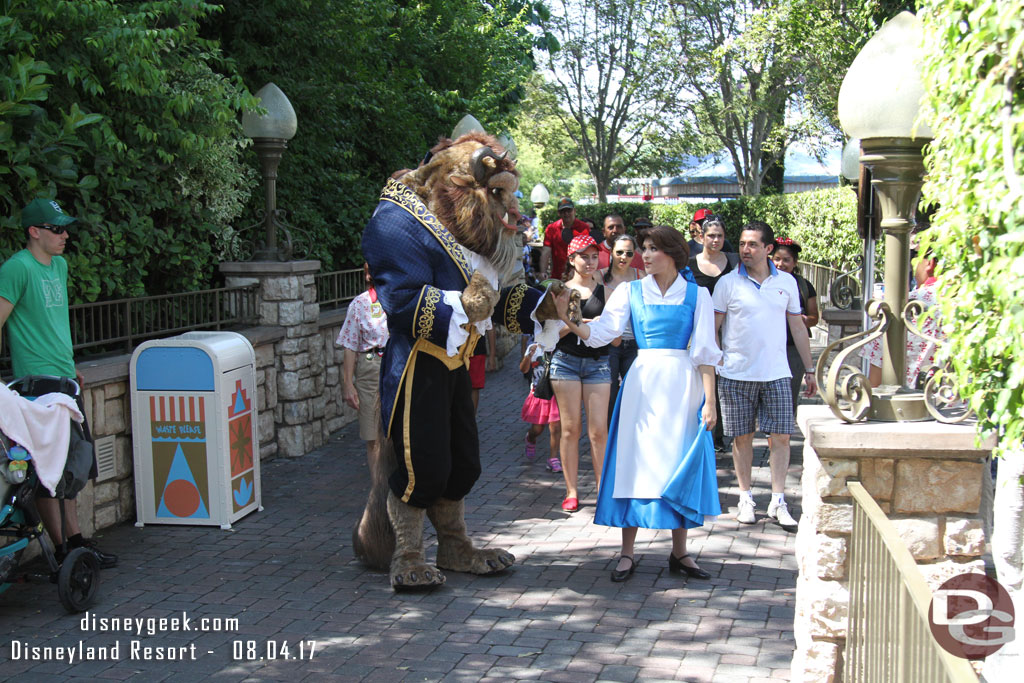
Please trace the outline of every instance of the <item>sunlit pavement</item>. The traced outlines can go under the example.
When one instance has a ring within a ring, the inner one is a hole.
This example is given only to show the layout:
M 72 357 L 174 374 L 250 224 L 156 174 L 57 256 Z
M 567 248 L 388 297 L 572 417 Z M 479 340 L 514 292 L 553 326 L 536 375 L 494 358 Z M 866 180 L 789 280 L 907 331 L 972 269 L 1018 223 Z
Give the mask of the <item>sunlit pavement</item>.
M 580 512 L 562 513 L 563 478 L 546 470 L 547 434 L 540 436 L 536 461 L 524 459 L 520 407 L 528 389 L 512 353 L 501 371 L 491 374 L 481 396 L 480 429 L 483 475 L 467 500 L 468 529 L 478 544 L 509 548 L 518 558 L 513 569 L 492 578 L 448 573 L 446 586 L 426 594 L 393 594 L 386 575 L 369 571 L 353 558 L 350 534 L 361 513 L 368 484 L 365 451 L 354 423 L 335 434 L 328 445 L 302 458 L 265 462 L 261 473 L 264 510 L 237 521 L 232 529 L 124 524 L 99 535 L 103 547 L 121 556 L 118 568 L 103 571 L 100 598 L 89 617 L 143 619 L 142 628 L 108 630 L 64 612 L 52 583 L 17 584 L 0 597 L 0 671 L 4 680 L 47 681 L 80 678 L 121 680 L 460 681 L 527 679 L 549 681 L 649 681 L 662 680 L 748 682 L 787 679 L 792 655 L 796 570 L 793 536 L 763 517 L 770 493 L 765 440 L 755 440 L 755 492 L 759 521 L 751 527 L 734 522 L 736 492 L 730 456 L 720 456 L 718 471 L 724 515 L 690 535 L 690 549 L 712 580 L 687 580 L 668 573 L 669 532 L 640 531 L 636 573 L 626 584 L 609 581 L 619 543 L 619 530 L 592 525 L 596 493 L 586 445 L 581 460 Z M 793 515 L 799 517 L 800 437 L 795 435 L 787 493 Z M 221 630 L 197 631 L 202 618 L 220 620 Z M 44 649 L 72 646 L 75 662 Z M 184 612 L 192 630 L 159 618 L 181 618 Z M 78 662 L 80 652 L 106 658 Z M 433 555 L 433 538 L 428 525 L 428 557 Z M 224 629 L 228 619 L 238 619 L 237 629 Z

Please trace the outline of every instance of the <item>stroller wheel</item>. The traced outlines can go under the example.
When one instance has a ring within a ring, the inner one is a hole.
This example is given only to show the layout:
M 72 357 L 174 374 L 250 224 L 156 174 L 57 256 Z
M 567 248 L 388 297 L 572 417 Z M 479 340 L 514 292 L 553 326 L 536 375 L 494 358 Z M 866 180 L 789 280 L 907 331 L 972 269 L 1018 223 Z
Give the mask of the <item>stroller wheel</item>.
M 82 612 L 92 605 L 97 595 L 99 586 L 99 562 L 94 553 L 86 548 L 76 548 L 69 553 L 62 564 L 58 577 L 58 595 L 61 602 L 70 613 Z

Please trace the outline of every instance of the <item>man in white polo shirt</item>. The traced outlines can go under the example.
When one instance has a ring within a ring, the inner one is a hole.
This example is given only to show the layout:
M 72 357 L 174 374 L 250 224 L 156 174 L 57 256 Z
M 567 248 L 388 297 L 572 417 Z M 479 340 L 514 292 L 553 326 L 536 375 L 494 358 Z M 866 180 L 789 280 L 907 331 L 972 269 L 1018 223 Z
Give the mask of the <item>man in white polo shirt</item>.
M 761 221 L 752 221 L 743 228 L 739 242 L 740 267 L 720 279 L 715 288 L 713 299 L 723 352 L 723 363 L 719 370 L 722 417 L 725 435 L 733 437 L 732 451 L 740 492 L 737 521 L 748 524 L 755 523 L 755 505 L 751 491 L 751 476 L 755 419 L 763 432 L 770 436 L 770 462 L 772 486 L 772 499 L 767 513 L 784 527 L 796 527 L 796 522 L 788 511 L 783 492 L 789 463 L 791 433 L 795 430 L 786 347 L 788 324 L 800 356 L 807 368 L 812 368 L 809 342 L 802 320 L 797 283 L 792 275 L 777 270 L 768 258 L 775 244 L 772 228 Z M 806 373 L 807 395 L 812 395 L 817 390 L 813 372 Z

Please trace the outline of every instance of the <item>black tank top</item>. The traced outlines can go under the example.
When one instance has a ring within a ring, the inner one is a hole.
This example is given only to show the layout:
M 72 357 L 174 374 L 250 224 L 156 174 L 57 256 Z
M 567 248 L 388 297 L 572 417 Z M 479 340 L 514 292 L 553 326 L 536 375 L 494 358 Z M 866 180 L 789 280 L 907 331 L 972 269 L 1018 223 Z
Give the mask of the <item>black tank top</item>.
M 596 348 L 591 348 L 581 341 L 577 335 L 571 332 L 557 342 L 556 349 L 573 356 L 587 358 L 599 358 L 608 355 L 608 347 L 604 346 Z M 594 319 L 601 315 L 605 302 L 605 292 L 603 284 L 599 284 L 594 290 L 590 297 L 581 301 L 582 315 L 583 319 Z

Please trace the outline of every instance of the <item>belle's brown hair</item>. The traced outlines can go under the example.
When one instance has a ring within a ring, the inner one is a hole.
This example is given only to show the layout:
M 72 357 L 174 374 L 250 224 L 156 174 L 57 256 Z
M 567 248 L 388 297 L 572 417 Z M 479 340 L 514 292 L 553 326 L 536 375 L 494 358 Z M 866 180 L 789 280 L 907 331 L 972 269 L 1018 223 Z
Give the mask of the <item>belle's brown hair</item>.
M 647 230 L 643 241 L 652 241 L 657 249 L 672 258 L 677 269 L 681 270 L 688 265 L 690 257 L 688 243 L 684 236 L 673 228 L 665 225 L 658 225 Z

